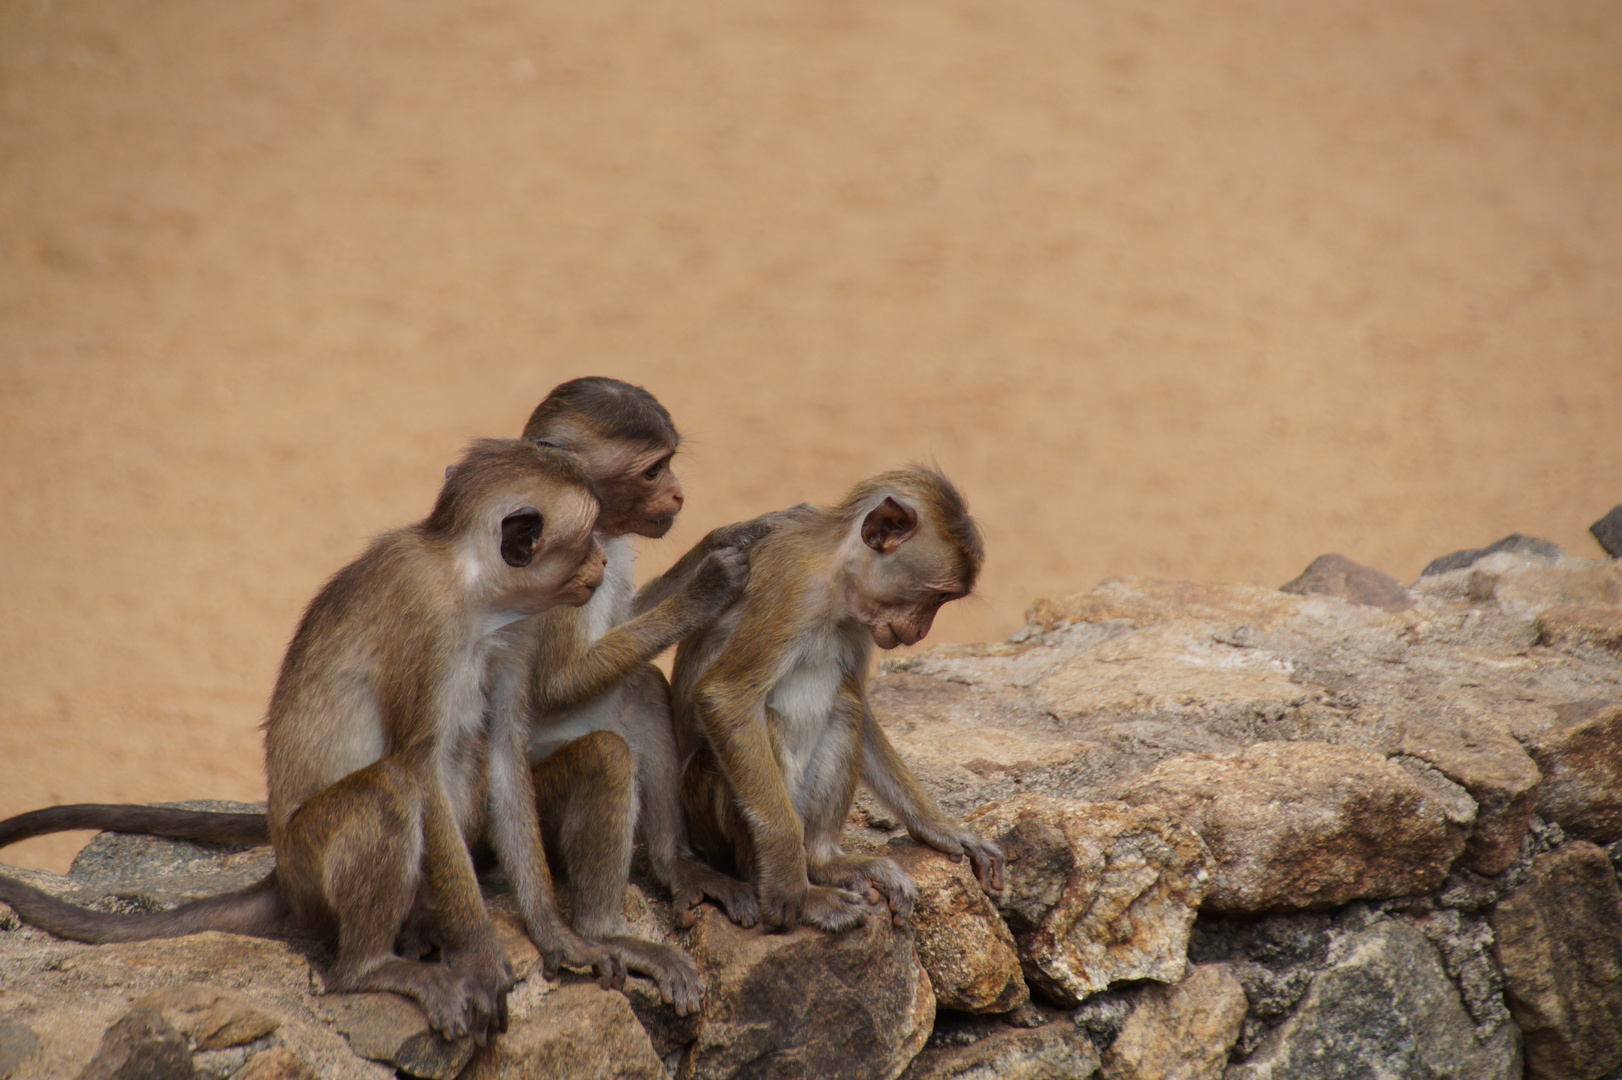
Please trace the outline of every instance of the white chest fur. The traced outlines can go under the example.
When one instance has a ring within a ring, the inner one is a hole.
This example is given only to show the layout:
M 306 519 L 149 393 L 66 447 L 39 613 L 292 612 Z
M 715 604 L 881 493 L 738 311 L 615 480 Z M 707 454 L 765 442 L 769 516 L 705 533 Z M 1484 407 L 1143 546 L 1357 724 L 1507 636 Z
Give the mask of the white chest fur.
M 630 536 L 608 538 L 603 541 L 607 556 L 607 560 L 602 583 L 582 610 L 582 618 L 588 642 L 596 642 L 615 626 L 631 618 L 635 596 L 635 573 L 636 549 Z
M 842 738 L 835 738 L 831 732 L 838 693 L 845 678 L 858 673 L 865 660 L 848 635 L 834 627 L 805 639 L 767 696 L 767 704 L 782 720 L 776 735 L 779 760 L 791 801 L 803 813 L 809 797 L 834 779 L 823 774 L 846 757 Z

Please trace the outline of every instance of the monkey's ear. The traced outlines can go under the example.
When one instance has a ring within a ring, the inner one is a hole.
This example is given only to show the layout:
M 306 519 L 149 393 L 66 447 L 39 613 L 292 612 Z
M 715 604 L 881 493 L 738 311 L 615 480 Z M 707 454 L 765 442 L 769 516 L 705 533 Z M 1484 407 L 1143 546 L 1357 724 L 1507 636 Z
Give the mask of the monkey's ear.
M 917 512 L 888 495 L 884 501 L 867 514 L 862 526 L 862 539 L 870 548 L 883 554 L 890 554 L 916 531 L 918 520 Z
M 543 516 L 535 507 L 525 507 L 504 517 L 501 524 L 502 536 L 500 548 L 503 559 L 510 567 L 521 568 L 529 566 L 543 529 Z

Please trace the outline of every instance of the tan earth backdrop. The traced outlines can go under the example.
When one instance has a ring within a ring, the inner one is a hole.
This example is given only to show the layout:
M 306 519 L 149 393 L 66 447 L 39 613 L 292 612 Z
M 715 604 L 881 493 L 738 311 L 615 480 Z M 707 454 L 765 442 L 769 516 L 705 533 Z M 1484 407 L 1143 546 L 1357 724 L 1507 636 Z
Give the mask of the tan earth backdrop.
M 1439 0 L 1433 3 L 1174 0 L 1146 7 L 1091 0 L 705 0 L 647 3 L 13 0 L 0 10 L 0 815 L 57 802 L 262 797 L 258 720 L 301 605 L 375 532 L 425 515 L 445 466 L 471 436 L 517 433 L 530 407 L 558 380 L 598 372 L 646 384 L 690 436 L 679 460 L 690 506 L 672 537 L 645 550 L 652 573 L 713 525 L 805 499 L 828 502 L 859 477 L 908 460 L 935 460 L 963 486 L 990 540 L 981 597 L 944 614 L 931 641 L 993 638 L 1015 630 L 1029 601 L 1127 574 L 1279 584 L 1331 549 L 1410 580 L 1432 556 L 1522 530 L 1598 556 L 1585 527 L 1622 497 L 1622 9 L 1608 0 Z M 20 845 L 6 859 L 60 870 L 83 835 Z

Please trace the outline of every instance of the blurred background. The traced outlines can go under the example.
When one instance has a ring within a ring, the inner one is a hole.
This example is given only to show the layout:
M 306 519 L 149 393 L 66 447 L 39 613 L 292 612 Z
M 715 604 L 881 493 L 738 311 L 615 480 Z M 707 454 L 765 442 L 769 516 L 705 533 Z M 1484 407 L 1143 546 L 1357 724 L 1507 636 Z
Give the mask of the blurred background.
M 1028 603 L 1124 574 L 1279 585 L 1329 550 L 1411 581 L 1429 558 L 1522 530 L 1597 558 L 1587 526 L 1622 497 L 1622 8 L 1609 0 L 1174 0 L 1143 6 L 1092 0 L 695 0 L 679 4 L 497 0 L 321 3 L 298 0 L 15 0 L 0 6 L 0 816 L 55 802 L 263 797 L 258 726 L 285 643 L 310 595 L 377 532 L 425 516 L 446 466 L 473 435 L 512 435 L 552 385 L 579 374 L 609 374 L 648 386 L 689 436 L 678 462 L 689 506 L 671 538 L 643 546 L 643 574 L 655 573 L 711 526 L 803 500 L 830 502 L 858 478 L 909 460 L 937 461 L 964 489 L 989 538 L 981 597 L 946 610 L 930 642 L 999 638 L 1018 628 Z M 83 834 L 9 848 L 5 860 L 62 870 Z

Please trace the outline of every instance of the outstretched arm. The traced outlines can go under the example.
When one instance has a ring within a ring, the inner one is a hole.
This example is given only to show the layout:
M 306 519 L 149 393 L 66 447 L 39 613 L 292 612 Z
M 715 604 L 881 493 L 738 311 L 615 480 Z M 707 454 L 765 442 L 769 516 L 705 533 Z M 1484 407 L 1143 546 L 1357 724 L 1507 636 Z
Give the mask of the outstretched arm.
M 808 504 L 803 503 L 794 507 L 761 515 L 753 519 L 720 527 L 711 531 L 664 573 L 640 588 L 633 608 L 638 614 L 656 607 L 680 591 L 698 569 L 705 557 L 714 552 L 730 549 L 746 556 L 753 544 L 785 522 L 816 511 Z
M 997 846 L 971 830 L 948 820 L 906 766 L 867 705 L 864 693 L 862 737 L 862 778 L 882 804 L 900 817 L 909 834 L 916 840 L 957 859 L 967 853 L 982 888 L 989 891 L 1003 888 L 1004 856 Z

